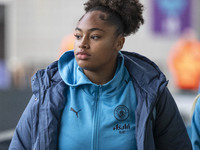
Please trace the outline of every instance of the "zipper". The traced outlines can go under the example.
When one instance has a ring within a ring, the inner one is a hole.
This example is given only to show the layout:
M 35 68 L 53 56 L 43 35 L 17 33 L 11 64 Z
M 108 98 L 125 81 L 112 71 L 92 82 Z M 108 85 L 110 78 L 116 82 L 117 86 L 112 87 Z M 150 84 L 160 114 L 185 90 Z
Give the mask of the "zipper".
M 101 84 L 98 88 L 97 96 L 96 99 L 95 104 L 94 117 L 94 121 L 93 125 L 94 123 L 93 130 L 93 141 L 92 150 L 98 150 L 98 136 L 99 122 L 99 100 L 101 92 L 102 85 L 101 87 Z

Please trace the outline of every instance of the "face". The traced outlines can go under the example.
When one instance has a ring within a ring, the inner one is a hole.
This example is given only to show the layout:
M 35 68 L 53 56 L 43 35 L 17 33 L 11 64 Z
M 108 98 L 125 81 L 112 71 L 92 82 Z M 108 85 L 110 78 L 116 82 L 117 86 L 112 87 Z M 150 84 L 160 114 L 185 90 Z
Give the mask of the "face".
M 74 48 L 75 57 L 77 62 L 79 66 L 85 70 L 90 71 L 102 71 L 106 69 L 109 71 L 109 69 L 113 68 L 116 64 L 116 60 L 118 53 L 118 52 L 122 47 L 124 42 L 124 38 L 120 36 L 116 36 L 115 31 L 116 33 L 116 27 L 112 25 L 110 25 L 104 21 L 100 19 L 101 14 L 102 15 L 106 15 L 105 13 L 98 11 L 94 11 L 86 14 L 84 16 L 78 23 L 74 33 L 76 38 Z

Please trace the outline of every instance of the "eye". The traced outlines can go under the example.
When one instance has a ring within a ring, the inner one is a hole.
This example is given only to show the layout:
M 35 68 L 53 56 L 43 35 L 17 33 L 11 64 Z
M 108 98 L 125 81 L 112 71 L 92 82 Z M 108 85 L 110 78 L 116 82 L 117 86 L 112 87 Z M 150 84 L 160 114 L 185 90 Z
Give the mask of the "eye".
M 76 34 L 74 35 L 77 40 L 80 39 L 81 39 L 81 35 Z
M 92 34 L 91 39 L 96 40 L 100 39 L 100 36 L 94 35 L 93 36 Z

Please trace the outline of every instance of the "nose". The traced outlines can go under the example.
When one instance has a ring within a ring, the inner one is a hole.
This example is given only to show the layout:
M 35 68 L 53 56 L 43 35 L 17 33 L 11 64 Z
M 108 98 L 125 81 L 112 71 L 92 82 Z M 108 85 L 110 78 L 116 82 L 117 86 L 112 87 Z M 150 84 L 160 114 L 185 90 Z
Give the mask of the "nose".
M 84 48 L 85 49 L 89 48 L 89 44 L 87 38 L 88 37 L 84 37 L 84 39 L 83 37 L 80 43 L 79 48 Z

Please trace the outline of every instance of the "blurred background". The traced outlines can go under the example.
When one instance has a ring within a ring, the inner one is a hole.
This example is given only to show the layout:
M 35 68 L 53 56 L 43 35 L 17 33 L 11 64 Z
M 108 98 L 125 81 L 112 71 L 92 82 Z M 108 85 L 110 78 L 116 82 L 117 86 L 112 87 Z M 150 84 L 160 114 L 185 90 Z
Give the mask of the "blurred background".
M 61 0 L 0 0 L 0 150 L 7 149 L 17 123 L 32 94 L 31 91 L 30 78 L 37 70 L 42 69 L 52 62 L 58 59 L 63 52 L 73 48 L 73 34 L 74 28 L 78 20 L 84 14 L 83 4 L 87 0 L 75 0 L 71 1 Z M 200 0 L 141 0 L 145 7 L 144 15 L 145 23 L 136 34 L 127 38 L 123 50 L 136 52 L 146 56 L 156 63 L 165 74 L 169 82 L 168 86 L 171 92 L 174 97 L 182 116 L 186 126 L 190 124 L 193 101 L 197 94 L 200 81 L 200 46 L 199 42 L 200 34 L 200 8 Z

